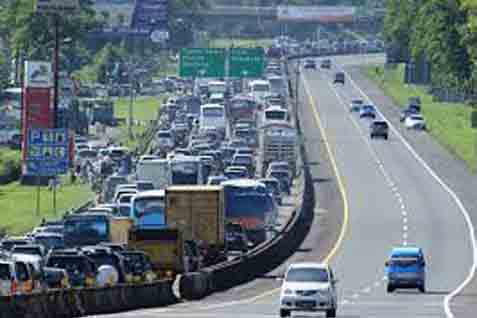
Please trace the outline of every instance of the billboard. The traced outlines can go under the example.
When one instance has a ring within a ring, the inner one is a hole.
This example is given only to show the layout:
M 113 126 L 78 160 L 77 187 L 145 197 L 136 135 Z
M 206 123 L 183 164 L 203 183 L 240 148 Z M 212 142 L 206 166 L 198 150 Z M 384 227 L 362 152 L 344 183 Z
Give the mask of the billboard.
M 51 128 L 53 125 L 53 103 L 54 99 L 53 82 L 53 77 L 51 63 L 44 62 L 25 61 L 25 78 L 23 87 L 22 106 L 22 136 L 28 136 L 30 130 L 34 128 Z M 22 153 L 24 164 L 26 157 L 26 138 L 23 138 Z M 24 173 L 26 172 L 24 168 Z
M 154 33 L 155 35 L 162 34 L 157 32 L 164 32 L 168 30 L 169 10 L 169 0 L 137 0 L 132 17 L 131 26 L 133 33 L 143 35 L 149 37 Z M 157 39 L 159 36 L 153 36 L 153 39 Z
M 277 6 L 277 17 L 278 21 L 291 22 L 308 22 L 331 23 L 344 23 L 353 22 L 356 10 L 356 7 L 346 6 Z

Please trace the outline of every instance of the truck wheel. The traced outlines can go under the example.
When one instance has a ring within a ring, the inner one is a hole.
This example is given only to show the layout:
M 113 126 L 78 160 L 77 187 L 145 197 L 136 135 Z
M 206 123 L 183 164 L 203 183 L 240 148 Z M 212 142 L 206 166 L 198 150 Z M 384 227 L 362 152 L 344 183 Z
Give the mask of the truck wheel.
M 333 308 L 326 311 L 326 317 L 331 318 L 337 317 L 336 316 L 336 308 Z
M 282 309 L 280 309 L 280 317 L 289 317 L 290 315 L 290 310 Z

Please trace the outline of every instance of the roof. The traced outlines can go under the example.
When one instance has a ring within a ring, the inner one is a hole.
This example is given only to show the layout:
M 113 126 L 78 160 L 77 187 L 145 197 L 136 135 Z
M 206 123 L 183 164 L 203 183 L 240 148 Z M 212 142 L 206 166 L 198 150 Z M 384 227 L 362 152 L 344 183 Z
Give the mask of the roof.
M 183 191 L 194 192 L 200 192 L 209 191 L 211 192 L 220 191 L 224 188 L 223 187 L 218 185 L 175 185 L 167 187 L 166 192 L 179 192 Z
M 222 186 L 226 186 L 245 187 L 264 187 L 264 185 L 258 181 L 253 179 L 244 178 L 240 178 L 242 179 L 228 180 L 222 183 Z
M 224 98 L 224 94 L 222 93 L 212 93 L 209 98 L 211 99 L 214 98 Z
M 421 251 L 421 249 L 417 247 L 394 247 L 391 252 L 391 255 L 394 256 L 414 256 L 418 255 Z
M 141 198 L 156 197 L 160 196 L 163 197 L 165 196 L 165 191 L 163 190 L 146 190 L 148 191 L 144 191 L 137 193 L 134 199 L 136 200 Z
M 270 84 L 268 80 L 253 80 L 249 82 L 249 85 L 260 84 L 268 85 Z
M 205 104 L 200 106 L 202 107 L 200 108 L 222 108 L 223 110 L 224 106 L 223 105 L 217 104 Z
M 323 263 L 304 262 L 299 262 L 301 263 L 296 263 L 290 264 L 288 268 L 290 269 L 295 268 L 309 268 L 324 269 L 328 269 L 329 267 L 327 264 Z

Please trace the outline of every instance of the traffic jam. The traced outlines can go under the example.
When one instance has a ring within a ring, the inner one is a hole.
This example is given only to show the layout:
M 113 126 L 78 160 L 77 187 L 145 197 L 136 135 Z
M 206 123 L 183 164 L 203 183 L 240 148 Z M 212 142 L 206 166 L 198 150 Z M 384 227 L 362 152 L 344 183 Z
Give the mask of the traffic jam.
M 149 282 L 193 271 L 238 257 L 277 234 L 294 209 L 293 189 L 297 182 L 297 136 L 291 106 L 288 100 L 288 83 L 283 64 L 278 60 L 268 59 L 263 78 L 243 80 L 211 78 L 189 79 L 169 78 L 177 87 L 151 117 L 157 117 L 154 137 L 146 152 L 140 155 L 121 145 L 110 145 L 104 148 L 88 144 L 88 138 L 77 135 L 75 162 L 81 175 L 98 191 L 96 202 L 88 207 L 66 214 L 56 221 L 44 221 L 30 232 L 20 236 L 5 236 L 0 242 L 0 295 L 10 295 L 28 293 L 54 288 L 99 287 Z

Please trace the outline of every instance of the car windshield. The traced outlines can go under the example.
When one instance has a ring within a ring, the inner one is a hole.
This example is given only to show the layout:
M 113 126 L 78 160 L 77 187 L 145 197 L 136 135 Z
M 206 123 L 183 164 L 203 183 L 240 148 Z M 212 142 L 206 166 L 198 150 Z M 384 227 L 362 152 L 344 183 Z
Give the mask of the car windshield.
M 33 247 L 15 247 L 14 249 L 13 247 L 12 253 L 25 254 L 31 255 L 35 255 L 42 256 L 41 251 L 39 248 Z
M 162 214 L 164 211 L 164 198 L 145 198 L 141 199 L 136 199 L 134 202 L 134 212 L 137 218 L 138 217 L 142 217 L 146 215 L 155 214 Z
M 328 273 L 326 269 L 320 268 L 293 268 L 288 271 L 286 277 L 286 281 L 289 282 L 328 282 L 329 280 Z
M 392 259 L 391 257 L 390 264 L 391 266 L 406 267 L 414 265 L 418 263 L 419 259 L 416 257 L 393 257 Z

